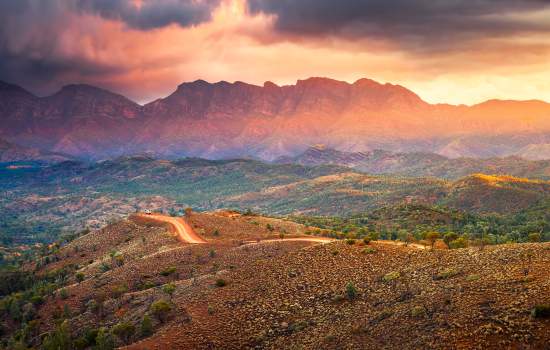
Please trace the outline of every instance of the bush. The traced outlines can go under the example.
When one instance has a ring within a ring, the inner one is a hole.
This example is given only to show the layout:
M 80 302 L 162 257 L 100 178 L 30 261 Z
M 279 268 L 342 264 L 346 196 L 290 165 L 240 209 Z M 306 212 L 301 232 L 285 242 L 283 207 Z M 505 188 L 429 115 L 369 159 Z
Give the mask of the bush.
M 126 344 L 129 340 L 131 336 L 135 333 L 135 327 L 132 323 L 128 322 L 123 322 L 116 324 L 111 330 L 112 333 L 119 338 L 122 342 Z
M 140 336 L 143 337 L 147 337 L 153 334 L 153 328 L 152 321 L 149 315 L 145 314 L 141 322 L 140 329 Z
M 450 278 L 455 276 L 459 274 L 459 271 L 456 270 L 452 268 L 449 268 L 439 273 L 432 278 L 435 280 L 441 280 Z
M 371 238 L 367 236 L 368 237 L 364 237 L 363 239 L 363 243 L 367 245 L 370 244 L 371 240 Z
M 387 274 L 383 276 L 382 280 L 385 282 L 389 282 L 397 279 L 400 278 L 400 273 L 396 271 L 392 271 L 394 272 L 387 273 Z
M 162 291 L 167 294 L 171 297 L 174 292 L 175 292 L 176 288 L 175 284 L 173 283 L 168 283 L 162 287 Z
M 417 317 L 424 316 L 426 313 L 426 311 L 424 307 L 420 306 L 416 306 L 411 309 L 411 314 L 413 317 Z
M 112 267 L 108 264 L 104 262 L 100 265 L 99 270 L 103 273 L 104 273 L 110 270 L 111 268 Z
M 79 283 L 83 281 L 85 277 L 86 276 L 82 273 L 77 273 L 75 276 L 76 281 Z
M 460 237 L 452 241 L 450 241 L 449 246 L 452 249 L 465 248 L 469 245 L 468 244 L 467 240 L 463 237 Z
M 168 267 L 160 272 L 160 275 L 164 276 L 168 276 L 176 272 L 176 267 Z
M 150 307 L 150 310 L 153 316 L 154 316 L 162 323 L 163 323 L 166 317 L 171 310 L 172 308 L 169 303 L 164 300 L 160 300 L 153 302 Z
M 353 283 L 352 282 L 348 282 L 348 283 L 346 286 L 346 295 L 348 299 L 348 300 L 352 300 L 356 298 L 357 296 L 357 290 Z
M 95 340 L 96 346 L 94 349 L 99 350 L 110 350 L 114 349 L 114 345 L 111 336 L 105 327 L 101 327 L 98 332 Z
M 354 245 L 355 243 L 355 239 L 347 239 L 346 242 L 348 245 Z
M 362 251 L 363 254 L 373 254 L 377 251 L 373 248 L 369 247 L 365 248 Z
M 63 300 L 67 299 L 68 297 L 68 293 L 66 289 L 64 288 L 62 288 L 59 293 L 60 298 Z
M 539 233 L 530 233 L 528 236 L 528 238 L 529 242 L 536 243 L 540 242 L 541 240 L 541 234 Z
M 226 282 L 224 279 L 217 279 L 215 283 L 216 287 L 222 287 L 226 286 L 227 283 Z
M 541 304 L 535 306 L 532 311 L 531 314 L 534 318 L 542 318 L 546 319 L 550 318 L 550 304 Z

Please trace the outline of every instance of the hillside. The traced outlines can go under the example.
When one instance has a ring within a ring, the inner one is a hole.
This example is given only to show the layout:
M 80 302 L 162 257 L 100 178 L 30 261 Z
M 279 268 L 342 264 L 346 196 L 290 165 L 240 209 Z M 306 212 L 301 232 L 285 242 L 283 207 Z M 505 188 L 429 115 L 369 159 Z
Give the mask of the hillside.
M 52 163 L 70 160 L 72 157 L 58 153 L 42 151 L 35 148 L 23 147 L 6 141 L 0 138 L 0 163 L 16 162 L 33 161 L 37 161 L 47 163 Z
M 83 158 L 96 160 L 144 152 L 151 152 L 170 158 L 189 156 L 218 159 L 250 156 L 270 161 L 281 156 L 295 156 L 314 144 L 325 144 L 342 151 L 361 152 L 382 148 L 394 152 L 429 152 L 451 157 L 499 157 L 516 154 L 539 159 L 541 154 L 533 152 L 550 143 L 550 105 L 540 101 L 490 101 L 472 106 L 432 105 L 422 100 L 413 92 L 399 85 L 382 84 L 369 79 L 361 79 L 352 83 L 316 77 L 298 81 L 293 85 L 281 86 L 268 82 L 261 86 L 238 82 L 233 83 L 223 82 L 211 83 L 201 80 L 182 84 L 170 95 L 142 106 L 120 95 L 93 86 L 75 84 L 66 86 L 51 96 L 37 97 L 14 85 L 0 83 L 0 136 L 25 146 L 60 152 Z
M 16 347 L 17 339 L 27 345 L 78 344 L 78 348 L 88 348 L 96 344 L 122 346 L 127 344 L 129 349 L 221 348 L 226 349 L 256 348 L 261 349 L 373 348 L 408 349 L 419 348 L 452 349 L 543 348 L 550 340 L 550 324 L 542 311 L 532 316 L 532 309 L 550 303 L 548 244 L 517 244 L 488 247 L 484 249 L 428 250 L 374 242 L 368 246 L 337 241 L 325 244 L 295 241 L 288 238 L 306 235 L 308 228 L 286 221 L 255 216 L 242 216 L 229 212 L 191 213 L 186 219 L 197 233 L 207 240 L 206 244 L 183 244 L 163 228 L 131 219 L 115 223 L 81 237 L 60 248 L 52 247 L 41 259 L 25 266 L 41 289 L 30 286 L 27 293 L 9 295 L 0 302 L 4 331 L 3 340 Z M 9 338 L 21 324 L 18 314 L 29 321 L 20 338 Z
M 348 167 L 371 174 L 387 174 L 417 177 L 423 177 L 430 176 L 447 179 L 456 179 L 477 173 L 509 175 L 519 177 L 550 179 L 550 160 L 535 161 L 512 156 L 501 158 L 487 158 L 483 159 L 473 158 L 448 158 L 437 154 L 416 152 L 410 153 L 396 153 L 380 150 L 376 150 L 368 152 L 342 152 L 322 146 L 314 146 L 309 148 L 303 153 L 293 157 L 280 157 L 274 163 L 285 164 L 317 165 L 326 164 L 339 165 Z
M 148 209 L 181 212 L 188 206 L 200 210 L 209 210 L 222 208 L 249 209 L 273 215 L 338 215 L 347 216 L 403 203 L 431 205 L 443 205 L 473 213 L 515 214 L 550 199 L 548 181 L 522 180 L 516 184 L 511 178 L 497 185 L 491 181 L 476 181 L 476 177 L 468 177 L 453 181 L 430 178 L 414 178 L 391 176 L 369 175 L 336 165 L 305 166 L 294 164 L 268 164 L 252 160 L 235 160 L 213 161 L 193 158 L 174 161 L 160 160 L 145 156 L 122 158 L 96 163 L 66 162 L 40 168 L 0 168 L 0 188 L 4 194 L 0 199 L 1 226 L 0 234 L 10 236 L 18 242 L 48 241 L 62 233 L 81 230 L 86 227 L 98 228 L 112 220 L 138 210 Z

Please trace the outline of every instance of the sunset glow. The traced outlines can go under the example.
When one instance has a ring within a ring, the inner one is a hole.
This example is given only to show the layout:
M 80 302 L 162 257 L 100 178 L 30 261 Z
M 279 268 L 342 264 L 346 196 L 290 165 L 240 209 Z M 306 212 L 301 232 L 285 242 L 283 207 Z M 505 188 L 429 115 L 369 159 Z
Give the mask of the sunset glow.
M 467 12 L 465 16 L 479 16 L 474 27 L 440 28 L 446 13 L 433 13 L 433 33 L 441 32 L 441 36 L 434 35 L 417 23 L 394 23 L 402 18 L 389 17 L 385 20 L 351 17 L 344 25 L 335 22 L 350 15 L 335 13 L 334 28 L 318 29 L 314 20 L 322 21 L 326 13 L 310 11 L 300 24 L 295 18 L 281 18 L 283 10 L 267 1 L 236 0 L 183 2 L 190 9 L 199 8 L 180 21 L 171 11 L 179 1 L 161 1 L 156 4 L 167 8 L 153 12 L 155 1 L 133 0 L 125 7 L 122 0 L 110 8 L 102 8 L 93 1 L 63 1 L 38 3 L 18 6 L 18 15 L 5 18 L 2 35 L 10 37 L 0 53 L 5 60 L 0 79 L 20 84 L 39 94 L 51 94 L 66 83 L 85 82 L 108 88 L 142 102 L 166 95 L 182 82 L 203 79 L 213 82 L 239 80 L 257 84 L 270 81 L 280 84 L 290 84 L 301 78 L 320 76 L 352 82 L 362 77 L 401 84 L 411 89 L 430 102 L 474 104 L 491 98 L 508 99 L 550 99 L 550 42 L 548 38 L 550 9 L 545 5 L 517 7 L 481 8 L 479 14 Z M 409 25 L 411 33 L 404 33 Z

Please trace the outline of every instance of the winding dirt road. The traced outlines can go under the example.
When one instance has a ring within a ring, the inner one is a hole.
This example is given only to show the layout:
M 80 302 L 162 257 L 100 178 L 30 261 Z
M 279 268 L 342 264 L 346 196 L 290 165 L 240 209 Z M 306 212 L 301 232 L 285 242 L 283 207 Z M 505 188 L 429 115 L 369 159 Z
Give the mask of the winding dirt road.
M 142 213 L 134 215 L 147 221 L 152 221 L 160 223 L 165 223 L 169 225 L 172 232 L 176 234 L 180 240 L 185 243 L 198 244 L 207 243 L 204 239 L 199 236 L 187 222 L 183 218 L 179 217 L 173 217 L 164 215 L 156 214 L 140 214 Z

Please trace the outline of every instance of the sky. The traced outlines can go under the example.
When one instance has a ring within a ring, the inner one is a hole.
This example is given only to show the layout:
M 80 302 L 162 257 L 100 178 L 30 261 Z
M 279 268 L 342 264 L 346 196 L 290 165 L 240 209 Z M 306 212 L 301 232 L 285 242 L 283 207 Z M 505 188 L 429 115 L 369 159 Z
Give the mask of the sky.
M 0 5 L 0 80 L 20 85 L 38 95 L 52 94 L 65 84 L 86 83 L 109 89 L 142 103 L 170 94 L 180 83 L 202 79 L 209 81 L 242 81 L 255 84 L 271 81 L 282 85 L 313 76 L 327 77 L 350 82 L 363 78 L 404 85 L 430 103 L 474 104 L 490 99 L 538 99 L 550 101 L 550 1 L 543 0 L 1 0 Z

